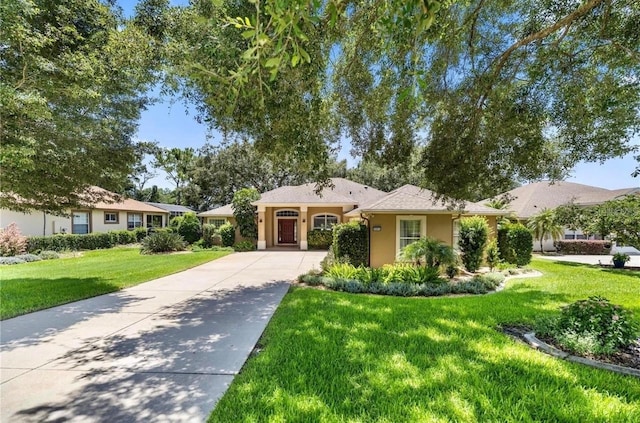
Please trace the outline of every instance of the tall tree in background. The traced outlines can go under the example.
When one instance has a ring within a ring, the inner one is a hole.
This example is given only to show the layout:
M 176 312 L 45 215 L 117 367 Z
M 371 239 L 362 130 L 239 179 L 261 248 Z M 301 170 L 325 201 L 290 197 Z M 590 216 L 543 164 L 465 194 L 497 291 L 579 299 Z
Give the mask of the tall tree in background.
M 153 158 L 158 154 L 159 148 L 156 142 L 138 142 L 134 147 L 134 152 L 136 160 L 129 178 L 129 183 L 125 192 L 127 196 L 142 201 L 148 201 L 143 193 L 147 182 L 157 176 L 157 171 L 152 162 Z
M 199 103 L 202 117 L 223 130 L 242 133 L 256 140 L 258 149 L 271 152 L 294 151 L 317 162 L 328 159 L 330 144 L 340 133 L 348 138 L 359 156 L 388 165 L 399 164 L 409 156 L 417 142 L 425 140 L 420 169 L 422 185 L 457 199 L 485 198 L 504 191 L 515 182 L 542 178 L 561 179 L 580 160 L 595 162 L 626 154 L 634 148 L 631 141 L 640 128 L 640 37 L 637 24 L 640 20 L 640 3 L 634 0 L 586 0 L 578 3 L 543 0 L 442 2 L 416 0 L 383 2 L 330 0 L 306 2 L 220 2 L 197 1 L 183 16 L 201 17 L 197 30 L 188 25 L 175 40 L 184 46 L 177 69 L 186 82 L 189 98 Z
M 246 187 L 254 188 L 259 192 L 265 192 L 286 185 L 295 185 L 315 181 L 316 170 L 309 170 L 304 164 L 300 165 L 295 159 L 295 155 L 288 155 L 286 160 L 273 160 L 270 155 L 261 154 L 252 144 L 246 141 L 241 141 L 227 145 L 217 146 L 208 145 L 201 149 L 196 160 L 190 176 L 190 184 L 185 190 L 185 204 L 197 210 L 205 210 L 230 203 L 235 192 Z M 330 176 L 346 176 L 346 162 L 331 160 L 322 172 Z
M 195 166 L 196 156 L 195 150 L 192 148 L 179 149 L 181 148 L 159 148 L 156 152 L 153 166 L 163 170 L 167 176 L 167 180 L 171 181 L 175 186 L 176 200 L 176 204 L 182 204 L 183 191 Z
M 0 166 L 2 170 L 2 193 L 0 197 L 0 207 L 18 210 L 35 209 L 57 212 L 84 204 L 84 192 L 90 184 L 120 192 L 136 159 L 132 139 L 141 110 L 148 103 L 145 94 L 154 78 L 151 56 L 145 34 L 133 25 L 125 27 L 108 2 L 93 0 L 9 0 L 0 2 L 0 141 Z

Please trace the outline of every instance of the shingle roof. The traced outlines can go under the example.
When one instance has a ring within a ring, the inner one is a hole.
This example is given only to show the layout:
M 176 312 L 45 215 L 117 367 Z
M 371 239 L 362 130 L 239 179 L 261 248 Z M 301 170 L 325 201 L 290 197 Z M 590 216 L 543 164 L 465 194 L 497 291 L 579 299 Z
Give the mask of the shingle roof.
M 457 212 L 449 208 L 447 203 L 436 199 L 434 192 L 411 185 L 405 185 L 388 194 L 382 198 L 372 202 L 364 204 L 347 214 L 350 215 L 358 215 L 361 211 L 362 213 L 381 212 L 410 212 L 414 213 L 453 212 Z M 462 213 L 469 214 L 500 215 L 504 214 L 504 211 L 493 209 L 477 203 L 467 203 Z
M 633 194 L 640 195 L 640 188 L 624 188 L 622 189 L 612 190 L 608 190 L 608 192 L 595 192 L 582 195 L 578 196 L 575 201 L 576 204 L 584 205 L 585 206 L 598 204 Z
M 505 193 L 514 199 L 509 205 L 508 210 L 513 212 L 517 216 L 522 219 L 526 219 L 538 213 L 546 208 L 551 209 L 567 203 L 573 200 L 579 204 L 586 204 L 591 201 L 591 204 L 595 204 L 600 203 L 624 194 L 618 192 L 631 190 L 632 189 L 618 190 L 612 190 L 575 183 L 563 181 L 557 181 L 553 183 L 549 181 L 541 181 L 519 187 Z
M 257 205 L 280 204 L 315 204 L 328 203 L 337 204 L 354 205 L 375 200 L 387 194 L 385 192 L 342 178 L 331 178 L 333 186 L 322 189 L 320 193 L 316 193 L 316 183 L 309 183 L 297 186 L 285 186 L 266 192 L 262 194 L 260 200 L 253 203 Z
M 227 217 L 233 216 L 233 209 L 231 203 L 223 206 L 197 214 L 198 217 L 212 217 L 216 216 Z
M 145 202 L 145 204 L 153 206 L 164 210 L 170 212 L 189 212 L 193 211 L 193 210 L 185 206 L 165 203 Z
M 102 188 L 95 186 L 89 188 L 90 191 L 87 195 L 87 207 L 98 209 L 124 211 L 134 211 L 165 214 L 167 211 L 144 203 L 133 199 L 123 197 Z M 91 202 L 91 195 L 93 193 L 102 195 L 107 198 L 111 198 L 114 202 L 99 201 L 95 202 Z

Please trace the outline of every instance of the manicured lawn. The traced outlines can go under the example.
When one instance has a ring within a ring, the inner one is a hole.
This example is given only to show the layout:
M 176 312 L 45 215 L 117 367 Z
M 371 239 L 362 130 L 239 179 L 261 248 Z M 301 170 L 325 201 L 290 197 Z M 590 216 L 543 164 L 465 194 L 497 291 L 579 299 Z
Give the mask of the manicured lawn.
M 640 422 L 640 380 L 559 360 L 533 350 L 496 330 L 498 324 L 531 322 L 538 316 L 554 312 L 561 305 L 597 294 L 630 308 L 640 318 L 640 272 L 616 272 L 585 266 L 536 260 L 531 266 L 545 273 L 543 277 L 510 281 L 504 291 L 492 295 L 442 298 L 399 298 L 349 294 L 303 288 L 293 289 L 285 298 L 265 332 L 262 351 L 248 361 L 210 417 L 210 421 L 221 422 L 243 421 L 404 422 L 508 422 L 547 421 L 578 422 Z
M 83 252 L 81 257 L 58 259 L 0 267 L 0 318 L 4 319 L 18 315 L 118 290 L 196 266 L 229 254 L 221 251 L 202 251 L 194 253 L 163 255 L 141 255 L 138 248 L 114 248 L 114 249 Z

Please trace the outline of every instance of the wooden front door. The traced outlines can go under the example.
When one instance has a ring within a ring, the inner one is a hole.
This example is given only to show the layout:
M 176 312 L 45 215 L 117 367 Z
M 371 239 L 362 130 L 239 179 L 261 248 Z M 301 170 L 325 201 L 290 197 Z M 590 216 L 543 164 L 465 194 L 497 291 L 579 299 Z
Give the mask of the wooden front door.
M 278 244 L 294 244 L 297 242 L 296 235 L 296 229 L 297 219 L 278 219 Z

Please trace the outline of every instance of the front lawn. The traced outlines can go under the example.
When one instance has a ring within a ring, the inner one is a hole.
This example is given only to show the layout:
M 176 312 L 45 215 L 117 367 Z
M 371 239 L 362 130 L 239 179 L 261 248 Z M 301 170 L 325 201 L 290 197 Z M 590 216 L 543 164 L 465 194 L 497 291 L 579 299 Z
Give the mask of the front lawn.
M 227 255 L 228 251 L 203 251 L 192 253 L 153 255 L 141 255 L 139 248 L 114 248 L 106 250 L 85 251 L 78 257 L 43 261 L 0 267 L 0 318 L 4 319 L 34 311 L 111 292 L 187 269 Z
M 640 383 L 638 379 L 559 360 L 533 350 L 497 330 L 497 326 L 504 323 L 530 323 L 538 316 L 555 312 L 559 306 L 593 295 L 601 295 L 632 310 L 640 319 L 640 272 L 602 270 L 594 267 L 535 260 L 532 267 L 543 272 L 543 277 L 509 281 L 505 290 L 495 294 L 480 296 L 426 298 L 405 298 L 350 294 L 296 287 L 285 298 L 265 332 L 261 352 L 248 361 L 210 417 L 215 422 L 301 421 L 470 422 L 482 421 L 499 422 L 553 421 L 572 422 L 640 422 Z

